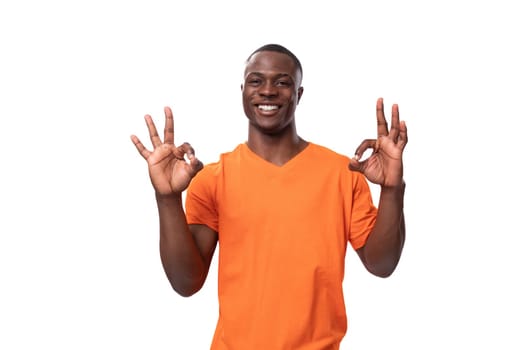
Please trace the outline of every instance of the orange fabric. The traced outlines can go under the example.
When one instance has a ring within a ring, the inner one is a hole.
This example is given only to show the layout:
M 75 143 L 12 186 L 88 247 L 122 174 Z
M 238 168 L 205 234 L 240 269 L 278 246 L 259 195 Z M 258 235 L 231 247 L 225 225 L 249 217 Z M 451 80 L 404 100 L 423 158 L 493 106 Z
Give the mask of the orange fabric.
M 186 198 L 186 211 L 189 224 L 206 224 L 219 234 L 219 261 L 218 272 L 219 317 L 211 350 L 278 350 L 282 349 L 305 350 L 338 349 L 347 327 L 346 313 L 342 288 L 345 255 L 348 240 L 356 250 L 364 244 L 375 222 L 377 210 L 373 204 L 367 181 L 361 174 L 348 170 L 349 159 L 323 147 L 310 143 L 302 152 L 280 168 L 260 158 L 243 143 L 233 151 L 222 155 L 219 162 L 207 165 L 191 182 Z

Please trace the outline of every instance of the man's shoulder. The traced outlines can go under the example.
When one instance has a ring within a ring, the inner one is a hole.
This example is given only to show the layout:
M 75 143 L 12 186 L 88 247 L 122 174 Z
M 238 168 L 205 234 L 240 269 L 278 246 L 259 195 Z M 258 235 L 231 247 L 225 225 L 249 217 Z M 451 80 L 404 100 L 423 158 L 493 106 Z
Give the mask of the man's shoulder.
M 351 159 L 349 157 L 330 148 L 326 146 L 310 142 L 309 147 L 311 149 L 311 153 L 312 153 L 324 159 L 332 160 L 333 161 L 347 162 Z
M 211 174 L 219 172 L 224 166 L 224 164 L 229 162 L 234 159 L 240 157 L 241 150 L 242 144 L 239 144 L 231 150 L 220 153 L 220 154 L 217 160 L 205 164 L 201 172 L 207 173 Z

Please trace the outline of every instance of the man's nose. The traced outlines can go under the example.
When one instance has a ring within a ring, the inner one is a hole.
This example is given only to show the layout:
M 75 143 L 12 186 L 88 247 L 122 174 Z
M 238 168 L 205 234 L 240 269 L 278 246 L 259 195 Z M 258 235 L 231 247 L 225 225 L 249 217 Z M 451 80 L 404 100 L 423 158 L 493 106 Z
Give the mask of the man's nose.
M 278 95 L 278 90 L 276 86 L 271 82 L 266 82 L 260 86 L 259 93 L 262 96 L 269 97 L 273 97 Z

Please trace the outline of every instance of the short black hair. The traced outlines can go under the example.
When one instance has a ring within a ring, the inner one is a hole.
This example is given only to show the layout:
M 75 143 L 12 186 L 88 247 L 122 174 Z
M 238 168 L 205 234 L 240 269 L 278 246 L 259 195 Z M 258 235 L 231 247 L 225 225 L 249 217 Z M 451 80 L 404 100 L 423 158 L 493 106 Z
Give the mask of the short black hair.
M 277 44 L 267 44 L 260 47 L 250 54 L 246 61 L 247 63 L 252 57 L 252 56 L 259 52 L 264 51 L 268 51 L 277 52 L 285 54 L 291 58 L 294 62 L 296 66 L 299 70 L 302 77 L 303 73 L 302 66 L 298 58 L 289 50 L 285 47 L 281 45 Z

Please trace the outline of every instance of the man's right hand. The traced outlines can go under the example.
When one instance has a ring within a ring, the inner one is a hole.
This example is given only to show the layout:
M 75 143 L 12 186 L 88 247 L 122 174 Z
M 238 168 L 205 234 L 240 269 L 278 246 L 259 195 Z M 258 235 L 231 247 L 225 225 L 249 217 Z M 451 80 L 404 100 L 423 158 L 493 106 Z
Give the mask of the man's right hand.
M 194 150 L 187 142 L 177 147 L 174 144 L 174 127 L 172 111 L 168 106 L 164 108 L 165 115 L 164 142 L 159 136 L 154 123 L 150 114 L 145 116 L 146 123 L 148 128 L 151 141 L 154 148 L 153 151 L 149 151 L 142 143 L 137 136 L 132 135 L 131 139 L 140 154 L 148 163 L 149 173 L 154 189 L 158 195 L 164 196 L 176 194 L 180 194 L 188 187 L 191 180 L 204 166 L 195 156 Z

